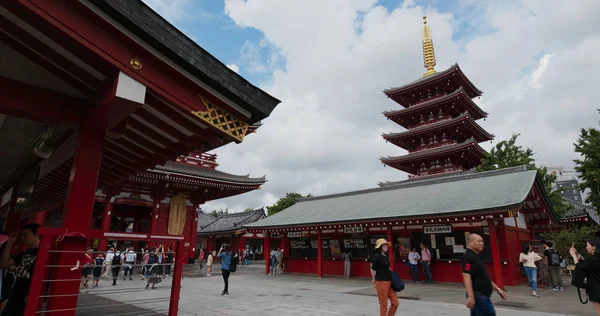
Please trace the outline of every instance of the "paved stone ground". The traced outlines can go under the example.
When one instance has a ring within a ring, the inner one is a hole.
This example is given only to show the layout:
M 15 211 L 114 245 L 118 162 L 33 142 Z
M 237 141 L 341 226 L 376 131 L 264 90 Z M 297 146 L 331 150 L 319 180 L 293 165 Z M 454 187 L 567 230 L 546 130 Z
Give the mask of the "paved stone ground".
M 264 266 L 256 265 L 248 267 L 242 266 L 230 279 L 230 296 L 224 297 L 220 295 L 223 285 L 221 275 L 215 272 L 212 277 L 206 277 L 198 273 L 197 268 L 186 269 L 182 286 L 179 315 L 276 315 L 280 316 L 291 315 L 323 315 L 327 316 L 342 315 L 378 315 L 377 300 L 368 279 L 344 279 L 331 277 L 319 280 L 313 276 L 295 275 L 264 276 Z M 469 315 L 468 311 L 464 305 L 464 292 L 460 286 L 449 284 L 438 284 L 430 285 L 410 283 L 400 295 L 401 299 L 398 315 Z M 592 307 L 588 305 L 580 306 L 577 296 L 567 291 L 558 293 L 541 290 L 542 297 L 538 299 L 527 297 L 528 289 L 524 286 L 507 289 L 512 302 L 526 302 L 526 308 L 513 309 L 497 306 L 498 315 L 508 316 L 573 315 L 592 316 Z M 109 299 L 127 304 L 129 309 L 135 306 L 146 310 L 139 310 L 136 315 L 147 315 L 149 310 L 166 314 L 171 281 L 162 282 L 155 290 L 144 290 L 145 284 L 138 278 L 133 281 L 119 282 L 118 286 L 113 287 L 107 282 L 88 292 L 87 296 Z

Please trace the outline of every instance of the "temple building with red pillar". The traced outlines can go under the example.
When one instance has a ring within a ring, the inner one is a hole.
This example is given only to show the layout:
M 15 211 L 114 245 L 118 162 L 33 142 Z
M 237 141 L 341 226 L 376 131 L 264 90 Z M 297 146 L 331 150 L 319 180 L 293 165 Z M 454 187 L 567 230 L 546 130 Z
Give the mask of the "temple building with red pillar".
M 97 240 L 99 246 L 121 240 L 145 243 L 172 241 L 176 246 L 176 265 L 195 256 L 197 210 L 207 201 L 243 193 L 259 188 L 266 179 L 232 175 L 216 170 L 216 157 L 205 153 L 231 143 L 242 143 L 247 134 L 256 131 L 262 120 L 268 117 L 280 101 L 248 82 L 190 39 L 142 2 L 137 0 L 78 1 L 5 0 L 0 3 L 0 149 L 2 160 L 0 167 L 0 215 L 4 218 L 4 230 L 15 231 L 22 222 L 35 222 L 44 224 L 32 285 L 32 289 L 47 289 L 44 309 L 56 315 L 75 315 L 79 290 L 78 282 L 59 282 L 80 278 L 82 270 L 54 268 L 48 281 L 50 267 L 74 267 L 89 244 Z M 176 315 L 181 279 L 173 278 L 169 315 Z M 27 316 L 39 311 L 40 293 L 33 290 L 28 295 Z
M 264 208 L 260 208 L 252 211 L 227 214 L 221 215 L 203 227 L 198 227 L 197 236 L 197 243 L 210 252 L 218 252 L 219 248 L 224 244 L 230 244 L 233 250 L 248 251 L 250 255 L 250 260 L 263 260 L 262 256 L 264 247 L 262 235 L 250 234 L 244 226 L 253 223 L 266 217 L 266 213 Z
M 409 279 L 408 252 L 422 243 L 431 249 L 433 260 L 431 267 L 434 281 L 451 282 L 463 282 L 460 261 L 467 246 L 466 240 L 469 233 L 478 233 L 484 238 L 485 248 L 481 255 L 494 282 L 500 286 L 517 284 L 526 280 L 519 273 L 519 252 L 523 243 L 534 242 L 536 233 L 560 228 L 560 220 L 553 209 L 537 171 L 519 167 L 476 173 L 475 168 L 487 152 L 477 144 L 494 138 L 475 122 L 488 115 L 471 100 L 483 94 L 467 78 L 457 64 L 440 73 L 435 71 L 435 59 L 430 31 L 425 23 L 424 29 L 423 48 L 426 72 L 422 78 L 401 87 L 383 91 L 387 96 L 403 106 L 400 110 L 384 112 L 385 116 L 409 130 L 402 132 L 382 135 L 385 140 L 407 150 L 408 154 L 403 156 L 382 158 L 383 163 L 408 173 L 409 180 L 379 183 L 378 188 L 303 199 L 289 208 L 246 227 L 250 233 L 263 234 L 266 254 L 275 242 L 286 250 L 285 271 L 315 274 L 320 278 L 326 275 L 343 275 L 344 263 L 339 254 L 349 250 L 353 255 L 351 276 L 370 277 L 368 256 L 378 238 L 384 238 L 391 242 L 390 260 L 392 267 L 402 278 Z

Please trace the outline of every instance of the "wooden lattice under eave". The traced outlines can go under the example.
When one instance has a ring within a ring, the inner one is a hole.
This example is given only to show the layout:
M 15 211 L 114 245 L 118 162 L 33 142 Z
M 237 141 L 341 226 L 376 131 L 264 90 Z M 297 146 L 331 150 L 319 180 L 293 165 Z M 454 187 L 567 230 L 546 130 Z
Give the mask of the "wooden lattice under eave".
M 200 97 L 207 110 L 205 111 L 192 111 L 191 113 L 212 126 L 232 137 L 238 142 L 242 142 L 245 136 L 249 126 L 248 123 L 242 121 L 230 113 L 228 112 L 202 97 Z

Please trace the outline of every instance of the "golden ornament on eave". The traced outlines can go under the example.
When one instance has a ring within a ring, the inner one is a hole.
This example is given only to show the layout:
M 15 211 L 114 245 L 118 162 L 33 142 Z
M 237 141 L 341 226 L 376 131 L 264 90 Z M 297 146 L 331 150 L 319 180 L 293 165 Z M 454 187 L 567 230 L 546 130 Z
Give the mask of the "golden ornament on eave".
M 184 193 L 180 193 L 172 197 L 170 205 L 169 217 L 168 224 L 168 235 L 181 235 L 183 232 L 185 227 L 187 210 L 186 209 L 186 197 Z

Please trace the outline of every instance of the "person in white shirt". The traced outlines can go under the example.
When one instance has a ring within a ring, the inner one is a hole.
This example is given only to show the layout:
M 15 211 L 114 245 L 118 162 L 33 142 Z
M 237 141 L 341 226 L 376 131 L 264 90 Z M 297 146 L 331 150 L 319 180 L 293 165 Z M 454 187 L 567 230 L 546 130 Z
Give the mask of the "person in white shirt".
M 113 247 L 112 246 L 106 254 L 106 258 L 104 262 L 105 270 L 104 274 L 101 276 L 105 279 L 112 279 L 112 261 L 114 257 L 115 252 L 115 248 Z
M 125 262 L 123 279 L 124 281 L 126 280 L 128 275 L 129 275 L 129 280 L 133 280 L 133 273 L 134 267 L 136 260 L 136 252 L 132 249 L 134 248 L 130 248 L 128 252 L 126 253 L 125 258 Z
M 408 257 L 409 261 L 408 263 L 411 275 L 411 277 L 414 283 L 419 283 L 418 278 L 419 280 L 419 273 L 418 262 L 421 258 L 421 257 L 417 251 L 416 248 L 412 248 L 411 252 L 409 252 Z
M 523 246 L 522 251 L 519 258 L 520 263 L 522 263 L 526 273 L 528 280 L 533 291 L 531 295 L 538 298 L 538 294 L 536 293 L 537 287 L 537 268 L 535 262 L 543 259 L 542 257 L 533 251 L 531 249 L 529 246 Z

